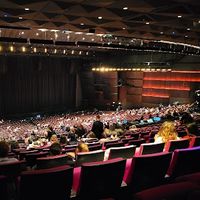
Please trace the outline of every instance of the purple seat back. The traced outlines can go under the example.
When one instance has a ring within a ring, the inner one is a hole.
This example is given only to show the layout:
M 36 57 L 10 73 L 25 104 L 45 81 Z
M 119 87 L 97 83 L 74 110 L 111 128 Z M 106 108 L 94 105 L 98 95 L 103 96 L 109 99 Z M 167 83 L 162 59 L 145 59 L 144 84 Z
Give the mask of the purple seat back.
M 102 162 L 90 163 L 86 163 L 82 165 L 81 173 L 80 178 L 79 190 L 77 192 L 77 196 L 82 198 L 85 199 L 94 199 L 106 197 L 115 196 L 119 190 L 121 186 L 125 168 L 126 160 L 119 158 L 115 159 L 114 159 Z
M 172 177 L 175 177 L 187 174 L 198 172 L 200 171 L 200 147 L 194 147 L 192 148 L 182 149 L 178 149 L 174 151 L 173 157 L 168 171 L 168 175 Z
M 72 186 L 73 172 L 73 168 L 72 168 L 67 165 L 63 166 L 49 169 L 35 170 L 23 172 L 21 175 L 19 187 L 20 189 L 20 200 L 46 200 L 44 199 L 53 200 L 57 199 L 62 200 L 66 200 L 70 199 L 71 190 Z
M 37 169 L 45 169 L 49 168 L 58 167 L 64 165 L 71 165 L 72 163 L 71 159 L 65 154 L 60 154 L 62 155 L 53 156 L 49 156 L 47 157 L 37 158 L 36 164 L 37 162 Z
M 165 176 L 167 172 L 167 170 L 170 164 L 172 153 L 166 153 L 165 152 L 161 153 L 144 155 L 142 155 L 133 157 L 132 162 L 129 173 L 125 180 L 130 190 L 135 192 L 162 184 L 165 179 Z

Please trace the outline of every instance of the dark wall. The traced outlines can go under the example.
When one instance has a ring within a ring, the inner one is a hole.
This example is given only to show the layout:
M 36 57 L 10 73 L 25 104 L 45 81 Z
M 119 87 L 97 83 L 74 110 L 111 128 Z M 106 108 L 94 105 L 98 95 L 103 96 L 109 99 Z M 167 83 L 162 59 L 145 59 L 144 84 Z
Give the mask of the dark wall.
M 3 116 L 22 113 L 38 112 L 43 111 L 57 111 L 65 109 L 73 109 L 75 105 L 76 74 L 76 65 L 74 61 L 63 57 L 24 56 L 11 56 L 13 55 L 5 56 L 1 55 L 0 58 L 0 115 Z

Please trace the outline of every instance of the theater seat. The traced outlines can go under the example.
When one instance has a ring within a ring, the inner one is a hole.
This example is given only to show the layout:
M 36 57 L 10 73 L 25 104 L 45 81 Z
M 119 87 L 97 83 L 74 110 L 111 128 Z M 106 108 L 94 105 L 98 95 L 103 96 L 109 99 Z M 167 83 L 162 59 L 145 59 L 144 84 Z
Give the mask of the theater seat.
M 134 156 L 132 160 L 131 166 L 129 171 L 126 177 L 123 178 L 126 183 L 130 192 L 136 192 L 152 187 L 165 183 L 165 176 L 170 163 L 172 154 L 170 153 L 163 152 L 161 153 L 152 154 L 144 155 Z
M 126 162 L 126 160 L 121 158 L 116 158 L 118 159 L 113 159 L 106 161 L 97 162 L 91 163 L 86 163 L 81 166 L 81 170 L 79 187 L 76 192 L 76 197 L 79 199 L 89 199 L 93 200 L 94 199 L 109 198 L 118 196 L 122 183 Z
M 133 200 L 195 200 L 200 199 L 200 187 L 197 185 L 193 183 L 187 182 L 179 182 L 181 183 L 176 183 L 168 184 L 145 190 L 137 193 L 134 195 Z
M 49 169 L 34 170 L 23 172 L 21 175 L 19 187 L 20 191 L 20 200 L 66 200 L 70 199 L 72 185 L 73 173 L 73 168 L 72 168 L 67 165 L 63 166 Z

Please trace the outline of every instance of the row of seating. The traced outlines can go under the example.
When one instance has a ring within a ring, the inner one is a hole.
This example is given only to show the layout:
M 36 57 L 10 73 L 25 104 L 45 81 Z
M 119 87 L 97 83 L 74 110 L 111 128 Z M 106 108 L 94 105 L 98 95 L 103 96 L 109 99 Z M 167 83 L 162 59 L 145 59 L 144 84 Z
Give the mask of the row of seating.
M 24 161 L 7 164 L 0 164 L 0 172 L 2 176 L 6 176 L 6 178 L 14 177 L 14 180 L 20 180 L 17 184 L 19 190 L 17 194 L 22 199 L 69 199 L 72 187 L 75 192 L 71 192 L 78 198 L 85 199 L 93 199 L 103 197 L 119 197 L 120 195 L 129 196 L 143 190 L 167 183 L 182 175 L 189 174 L 196 172 L 200 172 L 200 147 L 193 147 L 195 148 L 180 149 L 173 152 L 165 152 L 153 154 L 135 156 L 129 159 L 117 158 L 105 161 L 81 163 L 81 166 L 73 168 L 65 165 L 48 169 L 41 169 L 21 172 Z M 121 192 L 122 188 L 127 192 Z M 2 181 L 6 181 L 3 177 Z
M 102 150 L 101 145 L 101 144 L 96 143 L 90 144 L 91 151 L 86 153 L 78 153 L 75 165 L 78 166 L 82 164 L 83 162 L 96 161 L 101 161 L 109 159 L 121 157 L 125 159 L 131 158 L 135 155 L 142 155 L 163 152 L 172 152 L 176 149 L 179 149 L 186 148 L 190 147 L 191 142 L 190 139 L 183 139 L 181 140 L 173 140 L 167 143 L 167 146 L 163 143 L 142 143 L 139 148 L 135 145 L 133 145 L 121 146 L 121 142 L 113 141 L 109 143 L 111 147 L 104 151 Z M 45 168 L 45 165 L 48 165 L 48 162 L 51 163 L 60 161 L 63 160 L 62 163 L 67 164 L 72 164 L 70 157 L 69 159 L 64 153 L 62 156 L 52 157 L 45 157 L 48 155 L 48 151 L 30 150 L 27 151 L 25 150 L 18 152 L 20 160 L 25 159 L 26 159 L 28 166 L 32 166 L 37 165 L 41 168 Z M 200 145 L 200 137 L 194 137 L 192 142 L 194 147 Z

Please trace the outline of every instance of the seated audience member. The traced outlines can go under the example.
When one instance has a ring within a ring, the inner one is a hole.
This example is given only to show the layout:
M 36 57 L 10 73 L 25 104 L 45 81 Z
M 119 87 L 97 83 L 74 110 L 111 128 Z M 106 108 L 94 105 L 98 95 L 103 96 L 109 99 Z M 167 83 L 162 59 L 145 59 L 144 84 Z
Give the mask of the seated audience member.
M 186 131 L 189 135 L 196 136 L 200 136 L 200 130 L 198 128 L 197 124 L 194 122 L 187 124 L 186 127 Z
M 70 127 L 70 131 L 68 133 L 67 138 L 69 142 L 70 145 L 76 144 L 77 142 L 77 136 L 75 132 L 75 128 L 74 127 Z
M 5 163 L 19 161 L 15 158 L 9 158 L 8 156 L 9 150 L 9 146 L 7 142 L 5 141 L 0 141 L 0 163 Z
M 77 148 L 76 146 L 75 152 L 69 152 L 66 154 L 74 159 L 76 159 L 76 154 L 80 152 L 89 152 L 89 149 L 87 144 L 83 142 L 79 142 Z
M 62 151 L 62 148 L 60 144 L 56 142 L 54 143 L 50 146 L 50 152 L 49 153 L 51 156 L 60 155 Z
M 60 141 L 59 141 L 61 146 L 63 146 L 67 145 L 67 139 L 65 135 L 61 135 L 60 137 Z
M 76 128 L 75 133 L 79 138 L 81 138 L 85 135 L 86 131 L 82 124 L 79 123 Z
M 155 136 L 154 138 L 156 143 L 162 142 L 166 142 L 165 143 L 169 141 L 170 140 L 174 140 L 181 139 L 178 136 L 174 123 L 170 121 L 167 121 L 163 123 L 160 128 L 158 132 Z
M 51 144 L 56 143 L 58 143 L 59 142 L 56 134 L 55 134 L 51 136 L 50 141 Z

